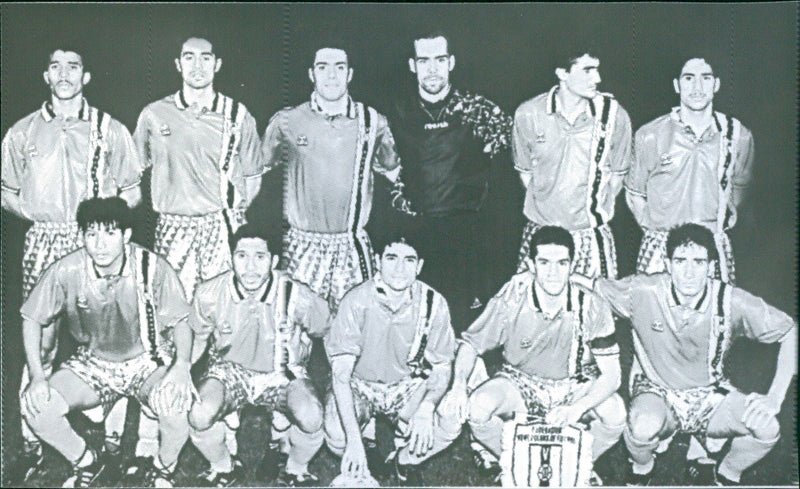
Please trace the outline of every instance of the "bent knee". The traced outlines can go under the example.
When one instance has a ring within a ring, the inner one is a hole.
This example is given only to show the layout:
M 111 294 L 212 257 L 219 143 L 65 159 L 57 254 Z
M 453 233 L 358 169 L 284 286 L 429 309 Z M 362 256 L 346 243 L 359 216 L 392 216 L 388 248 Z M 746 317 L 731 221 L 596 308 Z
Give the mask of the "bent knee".
M 296 422 L 297 427 L 304 432 L 309 433 L 313 433 L 319 431 L 323 425 L 323 409 L 320 403 L 315 398 L 313 401 L 309 400 L 308 402 L 292 407 L 292 414 Z
M 605 401 L 595 408 L 594 412 L 601 423 L 608 426 L 620 426 L 626 424 L 627 414 L 627 410 L 621 397 L 617 394 L 614 394 Z
M 632 410 L 628 414 L 628 428 L 632 437 L 641 441 L 648 441 L 656 439 L 664 431 L 667 420 L 665 414 L 658 411 L 642 410 Z
M 50 398 L 34 407 L 39 410 L 34 412 L 27 409 L 25 403 L 21 403 L 21 413 L 30 426 L 34 431 L 38 431 L 54 422 L 57 418 L 65 416 L 69 412 L 69 408 L 66 402 L 60 393 L 54 389 L 50 389 Z
M 188 414 L 188 423 L 193 430 L 204 431 L 212 427 L 215 422 L 218 421 L 218 412 L 206 403 L 199 402 L 194 404 Z
M 495 401 L 491 395 L 482 390 L 478 389 L 469 396 L 468 403 L 468 420 L 470 423 L 483 424 L 487 423 L 491 418 L 495 411 L 494 407 Z
M 776 441 L 780 434 L 780 426 L 776 417 L 772 416 L 763 425 L 756 428 L 750 429 L 752 436 L 761 441 Z

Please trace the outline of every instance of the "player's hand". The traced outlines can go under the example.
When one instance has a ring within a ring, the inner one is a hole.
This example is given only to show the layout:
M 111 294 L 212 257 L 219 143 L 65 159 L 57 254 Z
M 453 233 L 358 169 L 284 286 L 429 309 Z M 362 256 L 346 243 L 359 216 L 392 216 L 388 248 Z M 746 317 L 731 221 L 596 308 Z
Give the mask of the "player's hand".
M 188 411 L 194 400 L 199 400 L 199 396 L 193 383 L 190 375 L 188 363 L 177 361 L 168 371 L 155 390 L 155 404 L 156 410 L 159 414 L 176 413 L 184 412 Z
M 411 453 L 420 456 L 425 455 L 433 446 L 433 419 L 434 405 L 428 401 L 423 401 L 409 421 L 407 433 L 409 441 L 408 446 Z
M 24 409 L 32 415 L 38 415 L 43 407 L 50 399 L 50 388 L 48 380 L 45 378 L 40 378 L 38 379 L 33 379 L 32 378 L 23 395 Z
M 360 438 L 346 444 L 341 461 L 340 470 L 342 474 L 346 474 L 355 479 L 365 478 L 370 473 L 363 443 Z
M 462 424 L 467 420 L 469 411 L 468 396 L 466 386 L 454 384 L 450 391 L 444 397 L 440 404 L 439 409 L 443 416 L 448 417 L 454 416 L 458 424 Z
M 745 399 L 745 409 L 743 414 L 741 420 L 748 429 L 752 431 L 764 429 L 770 422 L 780 411 L 780 407 L 771 397 L 756 393 L 749 393 Z
M 560 426 L 575 424 L 580 419 L 583 414 L 583 410 L 572 405 L 566 405 L 562 406 L 558 406 L 552 409 L 545 417 L 545 422 L 549 424 Z

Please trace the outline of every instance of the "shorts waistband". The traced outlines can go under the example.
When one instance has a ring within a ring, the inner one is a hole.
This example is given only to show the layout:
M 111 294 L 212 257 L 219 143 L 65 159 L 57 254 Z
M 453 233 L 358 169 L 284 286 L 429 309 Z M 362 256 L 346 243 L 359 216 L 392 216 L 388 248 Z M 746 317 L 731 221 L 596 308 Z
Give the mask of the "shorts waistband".
M 78 225 L 76 221 L 68 222 L 35 221 L 32 225 L 31 229 L 39 230 L 43 230 L 47 231 L 52 230 L 68 232 L 77 232 L 79 229 Z

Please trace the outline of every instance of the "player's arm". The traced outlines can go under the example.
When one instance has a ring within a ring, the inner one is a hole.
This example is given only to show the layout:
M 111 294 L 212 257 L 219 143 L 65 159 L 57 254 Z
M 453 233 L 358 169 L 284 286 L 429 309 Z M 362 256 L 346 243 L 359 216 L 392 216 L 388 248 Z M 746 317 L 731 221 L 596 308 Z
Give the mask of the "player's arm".
M 624 178 L 630 169 L 632 156 L 632 131 L 630 119 L 627 113 L 621 107 L 617 114 L 614 133 L 613 133 L 609 150 L 609 155 L 610 177 L 608 183 L 608 199 L 614 200 L 622 188 Z
M 243 206 L 248 208 L 260 190 L 263 175 L 265 172 L 265 166 L 262 160 L 261 142 L 258 134 L 255 120 L 249 112 L 245 115 L 242 126 L 240 145 L 240 160 L 243 166 L 242 170 L 245 190 Z
M 512 117 L 491 100 L 479 95 L 474 95 L 474 103 L 470 104 L 472 108 L 472 113 L 465 114 L 468 122 L 471 122 L 473 135 L 485 144 L 483 152 L 494 158 L 501 152 L 509 148 L 513 123 Z
M 646 136 L 641 129 L 636 133 L 633 148 L 634 157 L 631 166 L 630 172 L 625 176 L 624 180 L 625 194 L 626 202 L 637 223 L 642 227 L 644 222 L 647 211 L 647 204 L 646 187 L 649 176 L 648 162 L 649 152 L 655 152 L 656 148 L 648 148 L 647 143 Z
M 332 387 L 337 409 L 344 432 L 346 444 L 341 463 L 341 473 L 345 473 L 355 478 L 360 478 L 369 473 L 359 425 L 357 419 L 352 390 L 350 383 L 356 360 L 356 355 L 342 354 L 330 359 L 332 375 Z
M 587 291 L 595 293 L 608 302 L 615 313 L 626 318 L 630 318 L 632 311 L 632 296 L 636 281 L 639 276 L 634 274 L 624 278 L 616 280 L 599 277 L 593 279 L 587 276 L 573 272 L 570 276 L 571 283 Z
M 522 106 L 515 113 L 512 132 L 512 139 L 511 144 L 514 167 L 519 173 L 520 178 L 524 188 L 528 188 L 533 175 L 533 155 L 529 143 L 534 140 L 535 129 L 533 118 L 521 110 Z
M 112 118 L 109 128 L 109 141 L 108 164 L 118 188 L 119 196 L 124 199 L 131 208 L 135 207 L 141 202 L 141 191 L 140 186 L 142 173 L 144 168 L 132 137 L 125 126 Z
M 767 395 L 779 409 L 782 404 L 792 379 L 797 373 L 798 351 L 798 328 L 796 323 L 792 328 L 780 341 L 780 345 L 777 360 L 776 372 Z
M 0 203 L 4 209 L 23 219 L 29 219 L 22 213 L 20 195 L 22 170 L 25 164 L 25 156 L 23 151 L 25 142 L 23 135 L 12 128 L 6 135 L 2 142 L 2 159 L 0 163 L 2 171 L 0 186 Z
M 742 127 L 742 132 L 737 150 L 737 164 L 734 168 L 734 176 L 732 181 L 731 196 L 731 201 L 737 209 L 746 196 L 746 191 L 752 179 L 752 174 L 754 155 L 754 143 L 751 132 Z
M 260 161 L 263 165 L 263 172 L 266 173 L 278 166 L 284 163 L 288 160 L 290 149 L 282 128 L 288 123 L 288 115 L 285 110 L 281 110 L 274 115 L 269 121 L 263 137 L 261 141 L 261 146 L 260 150 L 261 154 Z

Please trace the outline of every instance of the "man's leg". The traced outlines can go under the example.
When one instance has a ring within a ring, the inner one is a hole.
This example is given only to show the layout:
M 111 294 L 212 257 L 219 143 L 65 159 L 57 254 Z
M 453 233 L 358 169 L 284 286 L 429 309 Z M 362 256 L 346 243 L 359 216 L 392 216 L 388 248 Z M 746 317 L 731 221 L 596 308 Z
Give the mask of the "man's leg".
M 324 440 L 331 452 L 338 457 L 341 457 L 344 451 L 346 443 L 344 431 L 339 415 L 333 392 L 331 389 L 327 395 L 324 408 L 323 427 Z M 362 426 L 369 420 L 369 408 L 354 391 L 353 396 L 357 419 Z
M 665 399 L 653 393 L 642 393 L 634 398 L 630 404 L 627 425 L 623 435 L 633 464 L 632 468 L 633 474 L 643 475 L 650 474 L 654 466 L 655 458 L 655 452 L 660 440 L 671 436 L 677 429 L 677 421 L 671 411 Z
M 288 459 L 286 465 L 286 473 L 296 475 L 303 475 L 308 474 L 308 465 L 323 443 L 323 408 L 315 393 L 311 384 L 308 380 L 299 379 L 291 382 L 286 388 L 286 414 L 290 417 L 292 424 L 288 431 Z
M 68 413 L 75 410 L 95 407 L 100 404 L 100 396 L 93 388 L 68 369 L 60 369 L 49 378 L 50 396 L 48 401 L 36 407 L 39 411 L 33 412 L 23 408 L 23 414 L 33 432 L 41 439 L 49 444 L 65 457 L 73 466 L 77 468 L 95 465 L 96 456 L 92 450 L 87 449 L 88 445 L 83 438 L 74 431 L 66 417 Z
M 590 415 L 592 419 L 590 423 L 590 432 L 594 438 L 592 456 L 595 461 L 618 441 L 623 432 L 626 425 L 626 411 L 624 403 L 619 395 L 615 393 L 592 410 Z
M 225 443 L 225 428 L 224 423 L 221 419 L 225 398 L 225 387 L 219 379 L 213 378 L 207 378 L 200 386 L 199 390 L 200 400 L 193 405 L 188 417 L 191 428 L 190 435 L 194 444 L 210 464 L 212 470 L 218 473 L 230 472 L 233 468 L 233 462 L 232 457 Z
M 742 418 L 746 408 L 745 401 L 746 397 L 742 392 L 734 391 L 727 395 L 710 419 L 707 431 L 708 436 L 714 438 L 726 438 L 733 437 L 730 451 L 720 463 L 717 471 L 718 475 L 734 482 L 739 482 L 742 472 L 763 458 L 775 445 L 780 437 L 779 424 L 776 417 L 772 416 L 757 427 L 749 428 L 743 423 Z
M 515 385 L 507 379 L 502 377 L 495 377 L 485 382 L 472 393 L 469 398 L 469 413 L 468 422 L 473 435 L 476 440 L 490 451 L 492 455 L 499 459 L 502 449 L 502 434 L 503 418 L 510 417 L 516 412 L 527 412 L 525 401 Z

